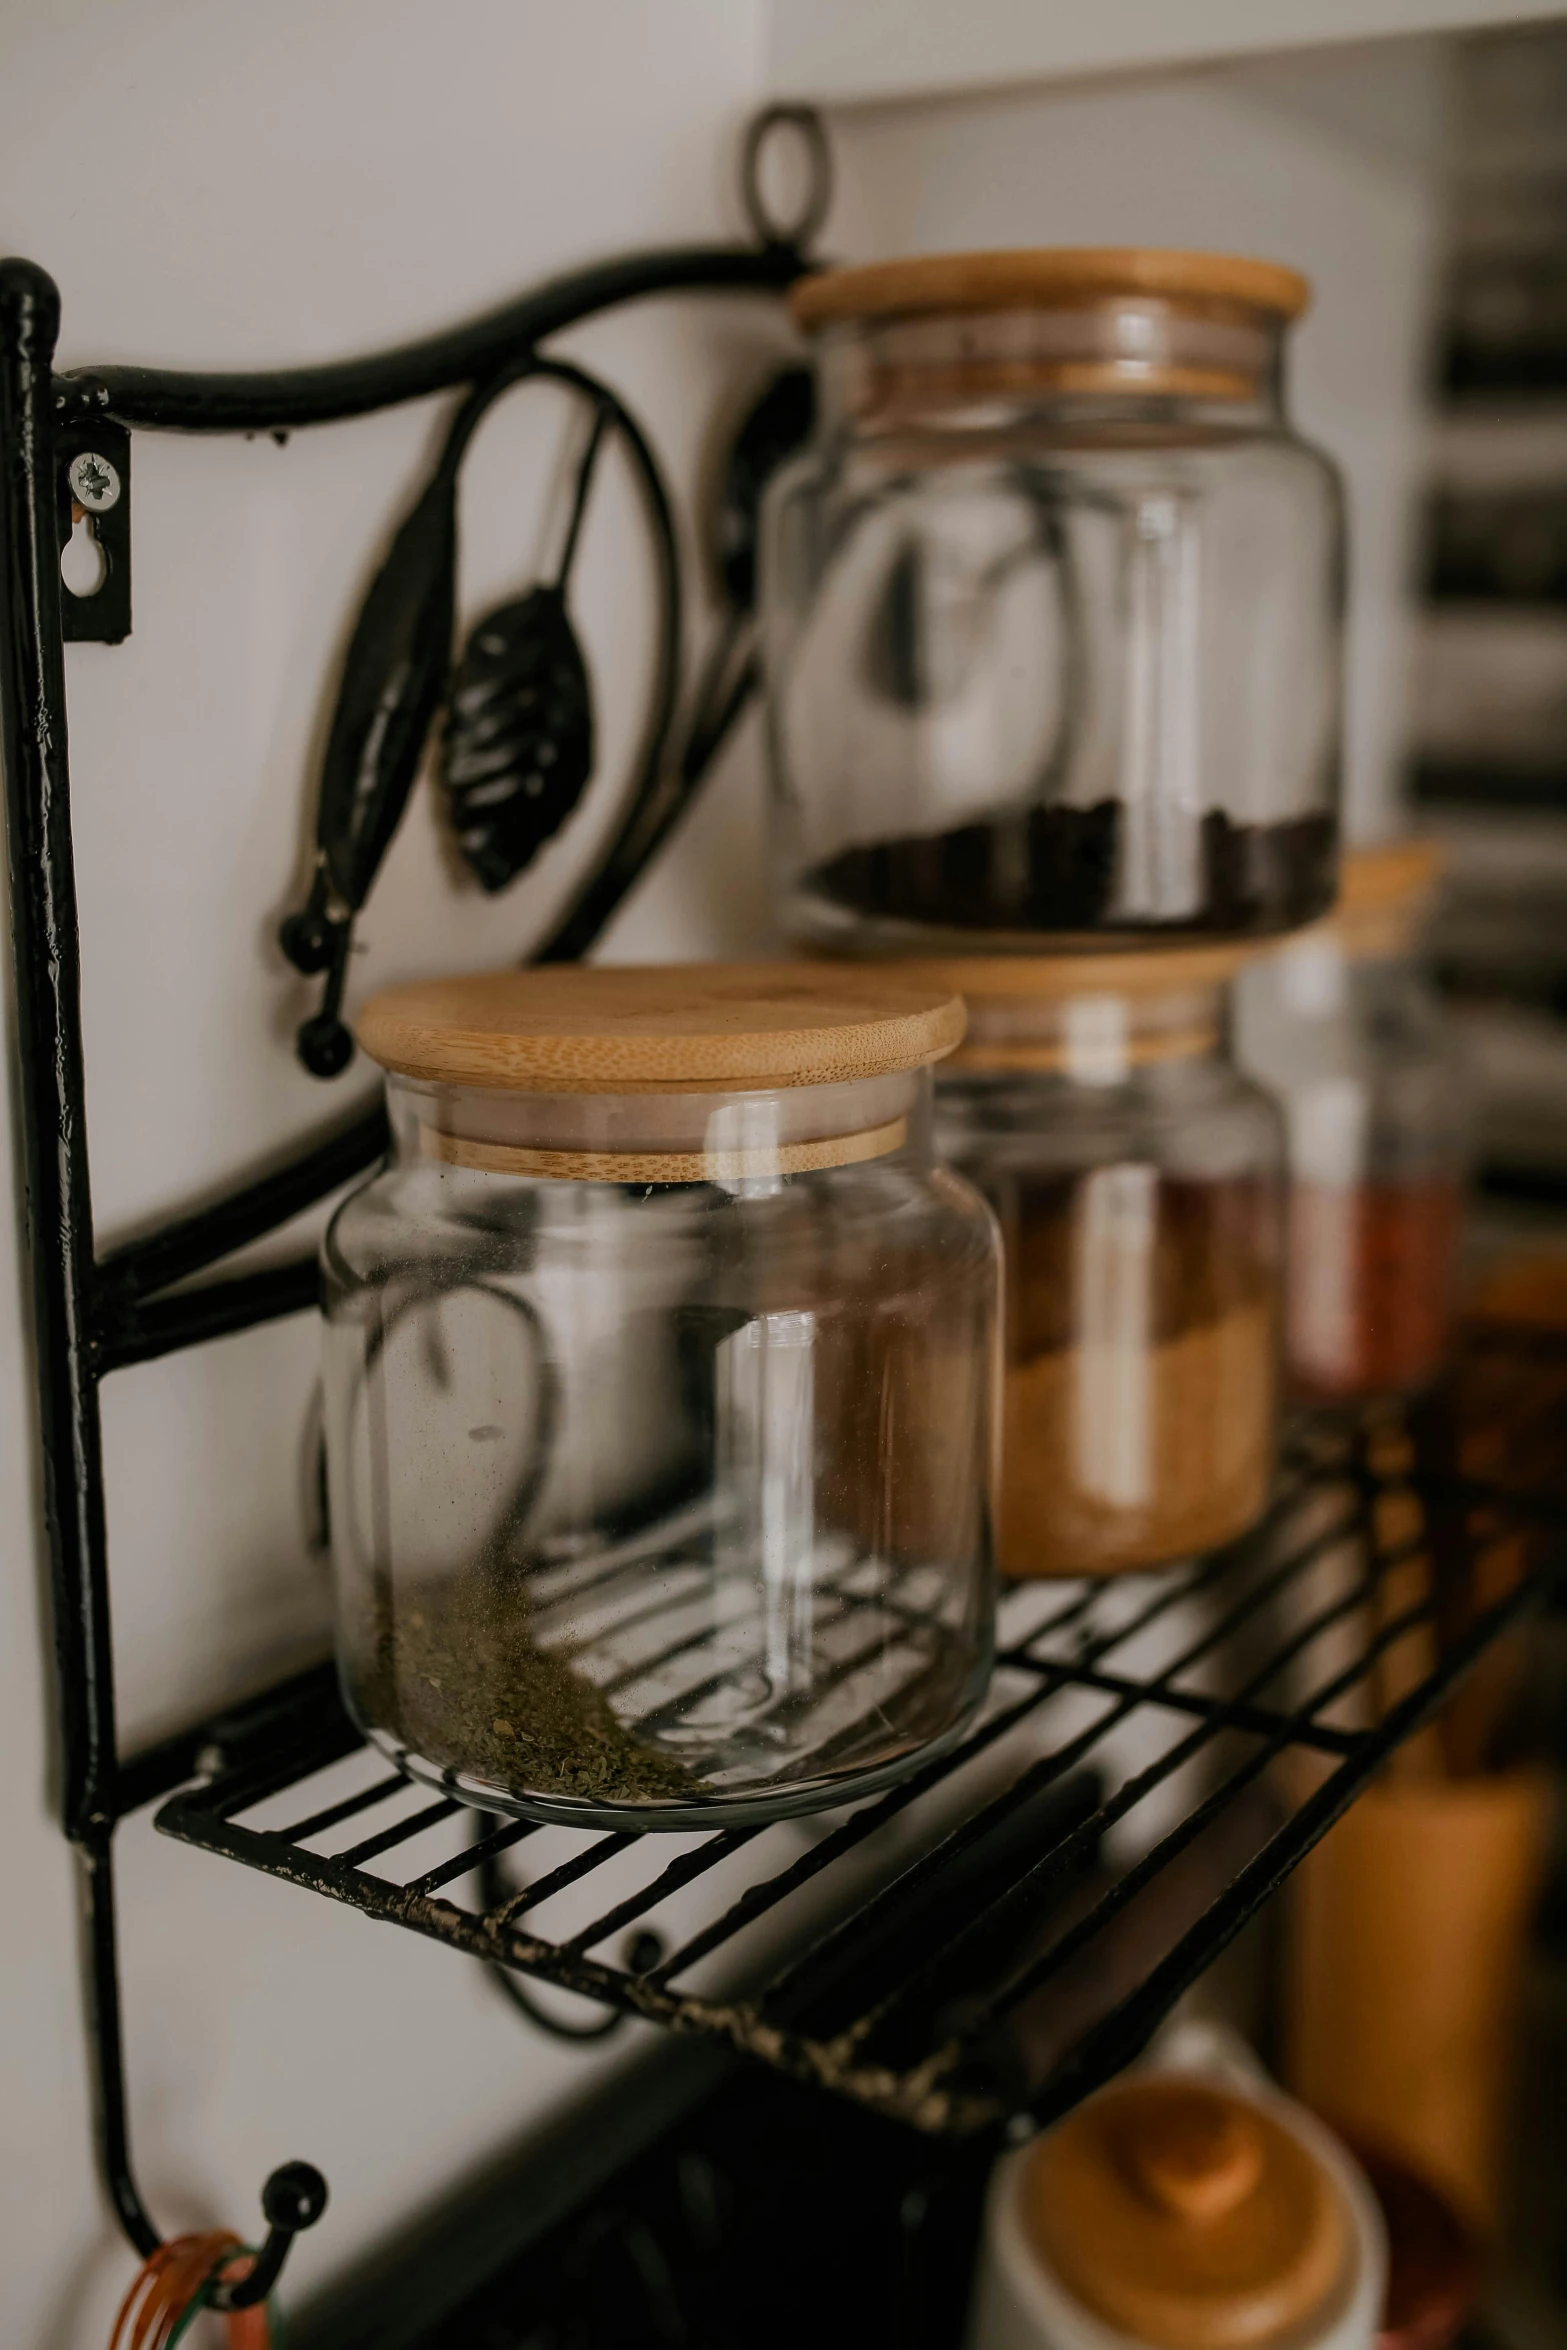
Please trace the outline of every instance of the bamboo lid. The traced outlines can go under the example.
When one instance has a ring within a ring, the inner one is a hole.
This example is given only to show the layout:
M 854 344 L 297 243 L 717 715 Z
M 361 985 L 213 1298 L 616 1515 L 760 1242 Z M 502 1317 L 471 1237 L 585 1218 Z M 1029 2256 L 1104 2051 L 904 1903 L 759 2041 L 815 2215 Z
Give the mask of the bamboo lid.
M 1273 941 L 1235 941 L 1143 951 L 1045 955 L 943 955 L 903 958 L 887 966 L 926 986 L 951 988 L 974 1004 L 1059 1004 L 1084 996 L 1109 996 L 1145 1001 L 1169 995 L 1223 988 Z
M 1442 845 L 1430 839 L 1407 839 L 1347 852 L 1341 857 L 1339 894 L 1329 914 L 1299 935 L 1309 946 L 1327 937 L 1353 960 L 1407 953 L 1435 900 L 1447 861 Z M 1281 949 L 1287 956 L 1293 942 L 1285 939 Z
M 1286 321 L 1299 317 L 1311 300 L 1308 280 L 1285 266 L 1247 257 L 1157 248 L 1022 248 L 1013 250 L 919 256 L 818 273 L 798 281 L 788 296 L 795 321 L 808 332 L 847 321 L 1026 308 L 1071 308 L 1117 298 L 1162 300 L 1203 314 L 1242 311 Z
M 1353 2254 L 1349 2215 L 1336 2184 L 1310 2151 L 1265 2109 L 1223 2087 L 1189 2077 L 1168 2076 L 1127 2083 L 1089 2100 L 1038 2145 L 1020 2177 L 1020 2212 L 1029 2241 L 1055 2277 L 1081 2304 L 1119 2331 L 1159 2350 L 1257 2350 L 1290 2334 L 1341 2290 Z
M 915 1069 L 942 1057 L 961 1041 L 966 1017 L 956 990 L 889 969 L 781 963 L 772 965 L 544 966 L 437 980 L 391 989 L 372 998 L 359 1017 L 358 1038 L 365 1052 L 392 1072 L 436 1083 L 555 1093 L 706 1092 L 840 1084 Z
M 1364 915 L 1417 913 L 1438 886 L 1446 865 L 1445 851 L 1438 842 L 1428 839 L 1407 839 L 1345 852 L 1341 862 L 1340 894 L 1333 914 L 1351 919 Z

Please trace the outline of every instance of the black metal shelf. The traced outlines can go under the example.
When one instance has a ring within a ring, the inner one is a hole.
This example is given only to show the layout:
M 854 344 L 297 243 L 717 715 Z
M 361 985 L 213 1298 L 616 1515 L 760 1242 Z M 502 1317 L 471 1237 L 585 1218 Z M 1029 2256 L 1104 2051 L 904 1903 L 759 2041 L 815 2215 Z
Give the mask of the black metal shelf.
M 1407 1735 L 1433 1711 L 1505 1626 L 1544 1597 L 1567 1549 L 1567 1341 L 1495 1329 L 1473 1333 L 1452 1381 L 1417 1408 L 1304 1419 L 1293 1431 L 1273 1510 L 1255 1534 L 1230 1550 L 1164 1575 L 1013 1587 L 1002 1603 L 1002 1644 L 989 1704 L 959 1746 L 880 1798 L 819 1822 L 686 1835 L 596 1833 L 486 1819 L 405 1779 L 367 1747 L 322 1682 L 303 1685 L 259 1757 L 237 1719 L 210 1775 L 162 1805 L 162 1830 L 588 2000 L 700 2035 L 927 2131 L 960 2134 L 1044 2124 L 1119 2069 Z M 504 1856 L 527 1873 L 501 1890 L 492 1875 Z M 662 1947 L 649 1967 L 635 1938 L 652 1928 Z

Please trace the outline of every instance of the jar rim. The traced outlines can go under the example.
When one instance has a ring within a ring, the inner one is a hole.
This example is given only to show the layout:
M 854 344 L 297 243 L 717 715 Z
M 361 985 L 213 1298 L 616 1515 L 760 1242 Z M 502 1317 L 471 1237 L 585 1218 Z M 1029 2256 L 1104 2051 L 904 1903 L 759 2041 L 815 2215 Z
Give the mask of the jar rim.
M 1345 851 L 1340 860 L 1340 891 L 1327 913 L 1303 930 L 1274 943 L 1281 954 L 1302 943 L 1340 950 L 1352 961 L 1402 957 L 1408 952 L 1437 900 L 1449 860 L 1444 845 L 1428 836 L 1414 836 Z
M 356 1028 L 366 1054 L 396 1075 L 430 1082 L 510 1091 L 587 1094 L 698 1093 L 836 1085 L 918 1069 L 949 1054 L 962 1038 L 967 1016 L 956 988 L 891 968 L 798 963 L 638 966 L 541 966 L 446 978 L 385 990 L 366 1003 Z
M 794 321 L 809 334 L 834 325 L 934 313 L 1015 308 L 1068 308 L 1090 301 L 1118 298 L 1164 299 L 1182 308 L 1260 313 L 1284 323 L 1300 317 L 1312 299 L 1309 280 L 1288 266 L 1252 257 L 1177 249 L 1131 248 L 1023 248 L 913 256 L 815 273 L 797 282 L 788 296 Z
M 1340 895 L 1328 919 L 1341 919 L 1373 914 L 1419 915 L 1441 883 L 1448 859 L 1442 843 L 1428 837 L 1409 837 L 1345 851 L 1342 859 Z
M 1222 989 L 1248 964 L 1264 956 L 1279 943 L 1273 939 L 1249 939 L 1137 950 L 1042 954 L 939 954 L 900 958 L 894 967 L 933 987 L 949 987 L 971 1003 L 1060 1004 L 1081 997 L 1121 997 L 1142 1003 L 1168 995 Z

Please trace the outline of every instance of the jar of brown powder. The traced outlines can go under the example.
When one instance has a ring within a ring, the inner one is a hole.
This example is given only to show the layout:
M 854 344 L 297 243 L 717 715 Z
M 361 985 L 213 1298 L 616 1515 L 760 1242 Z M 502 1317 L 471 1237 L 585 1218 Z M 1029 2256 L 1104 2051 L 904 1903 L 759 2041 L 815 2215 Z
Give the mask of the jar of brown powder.
M 1283 1128 L 1273 1104 L 1226 1056 L 1226 988 L 1246 950 L 1208 946 L 1140 955 L 922 960 L 914 969 L 960 988 L 969 1002 L 969 1035 L 937 1082 L 938 1150 L 985 1192 L 1001 1221 L 1006 1257 L 1006 1364 L 999 1562 L 1013 1576 L 1104 1574 L 1154 1567 L 1234 1540 L 1260 1516 L 1269 1492 L 1275 1447 Z

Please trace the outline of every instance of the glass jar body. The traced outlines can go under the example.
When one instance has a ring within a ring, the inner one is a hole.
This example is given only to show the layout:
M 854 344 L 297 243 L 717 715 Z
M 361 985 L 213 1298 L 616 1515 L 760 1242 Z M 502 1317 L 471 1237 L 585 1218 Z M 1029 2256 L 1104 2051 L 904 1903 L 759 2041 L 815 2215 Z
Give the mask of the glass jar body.
M 937 1088 L 941 1151 L 988 1196 L 1002 1228 L 1005 1260 L 1005 1374 L 998 1560 L 1005 1574 L 1102 1575 L 1153 1567 L 1230 1542 L 1256 1521 L 1267 1501 L 1275 1462 L 1282 1138 L 1274 1106 L 1220 1057 L 1202 1054 L 1127 1069 L 1115 1082 L 1088 1084 L 1061 1070 L 952 1070 Z
M 1042 939 L 1265 934 L 1300 926 L 1332 902 L 1336 867 L 1343 555 L 1340 489 L 1331 465 L 1289 431 L 1275 397 L 1276 338 L 1259 346 L 1226 395 L 1059 388 L 1094 372 L 1042 357 L 1028 337 L 1074 324 L 1057 316 L 923 321 L 917 364 L 887 357 L 911 324 L 840 329 L 823 350 L 822 437 L 769 490 L 761 546 L 771 799 L 783 921 L 795 938 L 870 953 L 992 945 L 1026 951 Z M 1164 367 L 1152 382 L 1223 381 L 1215 372 Z M 1126 304 L 1120 324 L 1137 327 L 1157 305 Z M 1012 357 L 994 359 L 1007 327 Z
M 575 1823 L 693 1827 L 819 1808 L 891 1779 L 961 1727 L 989 1677 L 993 1617 L 991 1507 L 997 1281 L 994 1225 L 980 1200 L 930 1161 L 927 1075 L 766 1095 L 654 1098 L 460 1096 L 393 1082 L 397 1157 L 338 1211 L 325 1242 L 328 1460 L 341 1667 L 348 1703 L 366 1732 L 406 1769 L 480 1805 Z M 625 1180 L 517 1171 L 567 1155 Z M 652 1179 L 681 1143 L 681 1180 Z M 876 1154 L 813 1164 L 853 1145 Z
M 1439 1003 L 1410 953 L 1385 947 L 1357 959 L 1332 932 L 1299 940 L 1246 974 L 1239 991 L 1238 1045 L 1246 1063 L 1281 1099 L 1287 1122 L 1290 1172 L 1286 1355 L 1292 1385 L 1308 1400 L 1330 1401 L 1415 1391 L 1437 1374 L 1446 1354 L 1455 1297 L 1468 1143 L 1461 1064 Z

